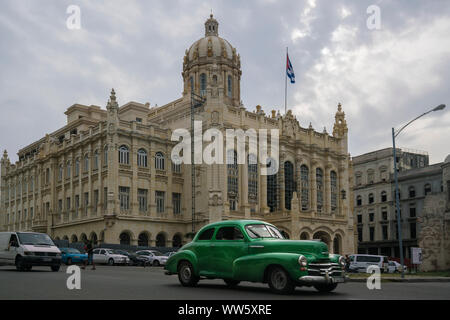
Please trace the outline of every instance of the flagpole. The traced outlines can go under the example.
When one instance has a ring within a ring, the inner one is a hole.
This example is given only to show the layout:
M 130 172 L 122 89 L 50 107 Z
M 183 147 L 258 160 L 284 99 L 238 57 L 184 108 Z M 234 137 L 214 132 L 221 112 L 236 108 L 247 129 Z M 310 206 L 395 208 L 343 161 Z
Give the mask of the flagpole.
M 288 51 L 288 47 L 286 47 L 286 60 L 285 64 L 286 62 L 285 78 L 285 116 L 287 112 L 287 67 Z

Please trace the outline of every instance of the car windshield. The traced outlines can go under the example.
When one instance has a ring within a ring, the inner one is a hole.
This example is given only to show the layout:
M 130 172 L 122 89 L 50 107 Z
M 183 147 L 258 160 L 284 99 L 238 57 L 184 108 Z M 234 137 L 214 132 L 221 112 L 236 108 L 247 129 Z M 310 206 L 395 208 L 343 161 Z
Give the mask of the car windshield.
M 46 234 L 36 233 L 26 233 L 18 232 L 17 234 L 21 243 L 27 245 L 39 245 L 54 246 L 54 244 L 50 237 Z
M 256 224 L 252 225 L 247 225 L 245 228 L 249 237 L 254 238 L 273 238 L 284 239 L 284 238 L 279 231 L 275 228 L 271 226 L 263 224 Z
M 110 254 L 114 254 L 114 251 L 112 250 L 106 250 L 105 249 L 106 253 Z
M 77 254 L 78 253 L 79 255 L 80 251 L 78 249 L 74 248 L 68 248 L 63 251 L 66 251 L 68 253 L 73 253 Z
M 156 256 L 163 256 L 163 254 L 161 252 L 157 251 L 152 251 L 152 253 Z

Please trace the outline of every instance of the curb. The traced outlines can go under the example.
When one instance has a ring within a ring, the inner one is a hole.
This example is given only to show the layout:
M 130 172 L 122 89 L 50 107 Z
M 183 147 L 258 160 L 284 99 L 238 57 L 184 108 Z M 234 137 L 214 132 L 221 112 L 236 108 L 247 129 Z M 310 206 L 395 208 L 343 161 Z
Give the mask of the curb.
M 409 278 L 404 279 L 398 278 L 387 278 L 381 279 L 381 282 L 401 282 L 416 283 L 431 282 L 433 283 L 450 282 L 450 277 L 444 277 L 442 278 L 417 278 L 419 279 Z M 368 278 L 359 278 L 357 279 L 348 279 L 347 282 L 366 282 Z

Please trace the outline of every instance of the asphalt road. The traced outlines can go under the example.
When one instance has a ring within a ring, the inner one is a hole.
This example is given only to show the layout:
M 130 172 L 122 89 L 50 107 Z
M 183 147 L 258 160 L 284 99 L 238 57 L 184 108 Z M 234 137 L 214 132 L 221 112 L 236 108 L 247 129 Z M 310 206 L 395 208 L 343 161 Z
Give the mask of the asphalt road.
M 69 290 L 66 285 L 67 280 L 70 275 L 66 273 L 66 266 L 62 266 L 60 272 L 51 272 L 49 267 L 35 267 L 29 272 L 17 272 L 14 267 L 0 267 L 0 300 L 17 299 L 83 299 L 87 300 L 96 299 L 147 299 L 156 300 L 160 299 L 179 300 L 234 300 L 239 299 L 258 300 L 297 299 L 343 299 L 347 300 L 360 299 L 417 299 L 446 300 L 450 299 L 450 282 L 436 283 L 381 283 L 381 290 L 368 290 L 365 283 L 348 283 L 339 285 L 334 292 L 326 294 L 319 293 L 313 288 L 297 288 L 294 294 L 287 296 L 282 296 L 271 293 L 267 285 L 243 282 L 236 288 L 232 289 L 226 287 L 222 280 L 203 280 L 194 288 L 185 288 L 179 284 L 177 276 L 165 276 L 162 267 L 98 266 L 96 270 L 87 269 L 81 271 L 81 290 Z

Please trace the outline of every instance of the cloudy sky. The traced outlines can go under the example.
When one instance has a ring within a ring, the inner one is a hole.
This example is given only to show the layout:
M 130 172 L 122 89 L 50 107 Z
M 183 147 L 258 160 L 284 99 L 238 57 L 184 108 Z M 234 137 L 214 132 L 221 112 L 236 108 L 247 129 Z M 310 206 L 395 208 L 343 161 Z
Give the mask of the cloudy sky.
M 271 109 L 284 109 L 285 50 L 288 46 L 297 82 L 288 86 L 288 104 L 304 128 L 311 122 L 315 130 L 331 132 L 337 104 L 342 102 L 349 128 L 349 150 L 353 156 L 391 146 L 391 127 L 397 128 L 438 104 L 450 104 L 450 1 L 382 0 L 305 0 L 285 1 L 263 0 L 259 1 L 143 0 L 111 1 L 45 0 L 39 1 L 3 0 L 0 9 L 0 148 L 8 150 L 11 159 L 15 161 L 19 149 L 64 125 L 66 120 L 64 112 L 71 104 L 78 103 L 105 107 L 111 87 L 115 88 L 120 105 L 130 101 L 162 105 L 181 96 L 182 88 L 181 70 L 184 52 L 195 41 L 204 36 L 204 23 L 212 10 L 219 23 L 219 34 L 236 47 L 242 62 L 241 96 L 245 106 L 252 111 L 259 103 L 268 114 Z M 444 111 L 433 113 L 414 123 L 398 137 L 397 146 L 429 151 L 431 163 L 441 162 L 450 151 L 450 106 Z M 66 11 L 69 5 L 78 5 L 81 11 L 81 30 L 69 30 L 65 22 L 70 15 Z M 373 12 L 367 13 L 367 8 L 373 4 L 380 8 L 380 30 L 367 28 L 367 20 L 371 20 Z

